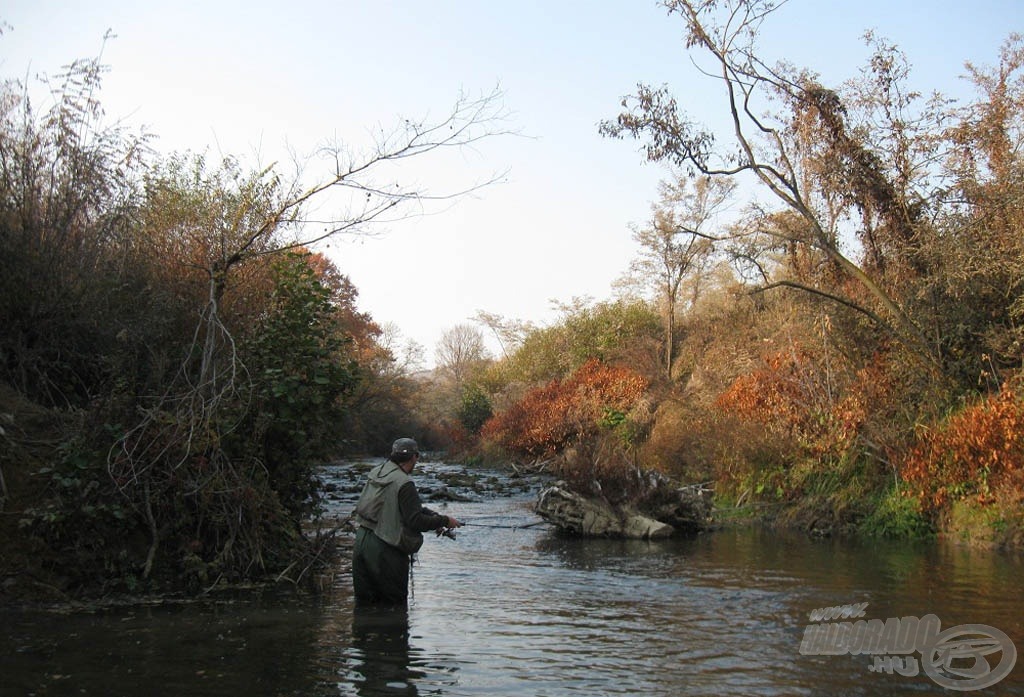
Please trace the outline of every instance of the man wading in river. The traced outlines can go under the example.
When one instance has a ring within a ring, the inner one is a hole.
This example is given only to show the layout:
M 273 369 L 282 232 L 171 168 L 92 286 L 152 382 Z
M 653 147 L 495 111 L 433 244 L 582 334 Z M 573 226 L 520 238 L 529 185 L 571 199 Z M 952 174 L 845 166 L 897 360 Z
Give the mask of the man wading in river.
M 453 517 L 442 515 L 423 507 L 414 483 L 409 476 L 419 458 L 418 444 L 411 438 L 400 438 L 394 442 L 389 460 L 371 470 L 355 509 L 355 519 L 358 526 L 353 556 L 352 573 L 356 603 L 403 605 L 407 602 L 410 556 L 419 550 L 423 543 L 423 531 L 462 527 L 462 523 Z

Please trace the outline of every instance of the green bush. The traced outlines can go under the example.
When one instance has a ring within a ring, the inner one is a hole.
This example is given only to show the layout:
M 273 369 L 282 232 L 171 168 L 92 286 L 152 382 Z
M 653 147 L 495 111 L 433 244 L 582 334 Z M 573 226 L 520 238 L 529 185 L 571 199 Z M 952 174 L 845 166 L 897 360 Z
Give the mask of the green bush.
M 463 389 L 457 415 L 461 424 L 472 434 L 477 434 L 483 426 L 493 415 L 492 405 L 489 397 L 479 386 L 470 384 Z
M 861 532 L 869 536 L 905 539 L 913 539 L 927 537 L 933 533 L 932 526 L 923 514 L 918 500 L 914 497 L 904 495 L 902 491 L 893 486 L 878 496 L 870 513 L 861 521 L 860 528 Z
M 267 468 L 270 485 L 286 508 L 296 514 L 306 513 L 316 491 L 314 468 L 334 454 L 339 436 L 338 427 L 345 414 L 345 397 L 355 389 L 360 377 L 355 360 L 351 357 L 350 340 L 339 328 L 330 289 L 321 282 L 302 254 L 289 254 L 273 262 L 274 288 L 268 309 L 242 344 L 240 353 L 253 381 L 254 403 L 237 405 L 244 411 L 242 427 L 231 441 L 239 450 L 235 456 L 243 455 L 246 448 L 259 444 L 258 456 Z

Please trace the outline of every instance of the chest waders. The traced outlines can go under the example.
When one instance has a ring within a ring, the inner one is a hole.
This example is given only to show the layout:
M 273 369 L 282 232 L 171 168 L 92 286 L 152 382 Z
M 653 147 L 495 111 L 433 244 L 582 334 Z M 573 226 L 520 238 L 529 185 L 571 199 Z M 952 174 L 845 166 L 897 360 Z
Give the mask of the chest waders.
M 354 512 L 355 521 L 359 527 L 357 534 L 357 557 L 354 561 L 353 575 L 358 598 L 372 602 L 384 601 L 398 603 L 406 602 L 406 592 L 412 588 L 414 555 L 423 543 L 422 534 L 409 530 L 403 525 L 399 502 L 399 491 L 411 478 L 393 461 L 389 460 L 371 470 Z

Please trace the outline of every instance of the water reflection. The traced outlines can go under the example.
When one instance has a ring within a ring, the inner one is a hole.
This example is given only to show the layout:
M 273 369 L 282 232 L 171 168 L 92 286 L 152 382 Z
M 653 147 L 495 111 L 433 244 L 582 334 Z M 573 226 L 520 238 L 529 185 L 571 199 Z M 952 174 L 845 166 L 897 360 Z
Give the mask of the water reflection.
M 414 668 L 411 662 L 410 636 L 408 610 L 403 607 L 378 607 L 357 605 L 353 610 L 352 629 L 352 645 L 350 653 L 350 678 L 359 696 L 382 695 L 419 695 L 415 680 L 426 677 L 425 671 Z

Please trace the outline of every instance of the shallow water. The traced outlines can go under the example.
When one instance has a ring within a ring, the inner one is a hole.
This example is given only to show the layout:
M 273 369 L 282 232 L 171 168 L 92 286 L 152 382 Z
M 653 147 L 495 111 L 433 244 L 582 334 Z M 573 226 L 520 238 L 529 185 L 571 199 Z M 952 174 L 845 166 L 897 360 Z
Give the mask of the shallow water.
M 258 599 L 119 608 L 88 613 L 0 612 L 0 695 L 554 695 L 852 695 L 949 694 L 922 671 L 914 677 L 872 670 L 869 656 L 800 654 L 800 646 L 812 609 L 867 601 L 866 618 L 938 615 L 944 628 L 969 623 L 992 625 L 1024 649 L 1024 600 L 1021 596 L 1024 563 L 1019 557 L 940 544 L 872 543 L 810 539 L 755 530 L 731 530 L 671 541 L 636 542 L 564 538 L 545 526 L 517 527 L 535 522 L 530 491 L 492 499 L 458 490 L 474 500 L 428 504 L 476 524 L 459 530 L 457 541 L 429 536 L 414 568 L 413 597 L 407 613 L 354 611 L 346 569 L 339 570 L 337 587 L 323 599 L 264 596 Z M 1005 678 L 975 695 L 1024 695 L 1024 669 L 1018 666 Z M 334 509 L 344 515 L 351 507 L 352 487 L 344 485 L 346 471 L 338 470 Z M 438 485 L 431 475 L 451 469 L 427 463 L 418 479 L 426 490 Z

